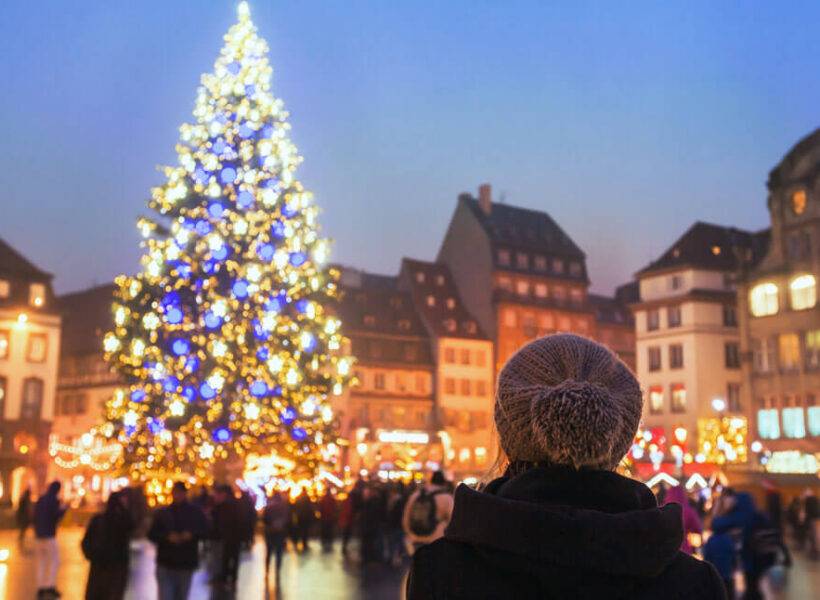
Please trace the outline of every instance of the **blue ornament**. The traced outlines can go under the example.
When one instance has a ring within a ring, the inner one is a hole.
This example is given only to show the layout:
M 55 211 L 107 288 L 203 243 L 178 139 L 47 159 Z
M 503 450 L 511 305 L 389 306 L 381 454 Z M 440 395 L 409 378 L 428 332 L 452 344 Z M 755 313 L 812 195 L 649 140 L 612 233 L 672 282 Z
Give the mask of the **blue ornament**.
M 196 389 L 191 385 L 187 385 L 183 387 L 181 395 L 188 401 L 191 402 L 195 400 L 196 396 Z
M 160 433 L 164 428 L 163 424 L 160 420 L 150 419 L 148 425 L 150 432 L 155 435 Z
M 275 130 L 273 126 L 274 125 L 268 124 L 262 128 L 261 133 L 261 137 L 265 138 L 269 138 L 273 137 Z
M 213 120 L 219 123 L 224 125 L 228 120 L 227 116 L 223 113 L 218 113 Z
M 220 179 L 223 184 L 233 184 L 236 178 L 236 170 L 232 167 L 226 167 L 221 171 L 220 175 Z
M 290 218 L 296 215 L 297 211 L 294 207 L 289 204 L 285 204 L 285 205 L 282 209 L 282 213 L 285 217 Z
M 282 421 L 286 424 L 290 424 L 294 421 L 297 415 L 295 410 L 291 407 L 286 407 L 281 414 Z
M 183 279 L 188 279 L 191 274 L 191 268 L 190 264 L 183 262 L 179 262 L 176 267 L 178 276 Z
M 265 396 L 268 392 L 268 386 L 264 381 L 260 380 L 256 380 L 251 384 L 250 388 L 250 392 L 253 396 L 257 397 L 261 397 Z
M 234 296 L 240 299 L 246 298 L 248 295 L 248 283 L 243 280 L 237 280 L 232 287 L 232 292 Z
M 241 63 L 237 61 L 233 61 L 227 65 L 227 70 L 233 75 L 237 75 L 240 71 L 241 67 Z
M 237 196 L 236 203 L 239 208 L 246 209 L 250 207 L 254 204 L 254 197 L 252 193 L 246 190 L 241 190 Z
M 290 262 L 293 266 L 298 267 L 305 263 L 308 257 L 303 253 L 299 252 L 295 252 L 290 254 Z
M 287 297 L 285 292 L 280 292 L 278 295 L 271 298 L 268 301 L 265 305 L 265 309 L 270 312 L 279 313 L 283 309 L 287 302 Z
M 203 383 L 200 385 L 199 392 L 204 399 L 209 400 L 216 396 L 216 391 L 207 383 Z
M 223 138 L 219 138 L 213 143 L 212 148 L 213 152 L 217 154 L 217 155 L 221 155 L 225 150 L 226 146 L 226 143 Z
M 207 311 L 204 316 L 204 322 L 206 327 L 210 329 L 214 329 L 219 328 L 222 322 L 222 319 L 211 311 Z
M 182 322 L 184 315 L 183 311 L 177 307 L 173 306 L 167 309 L 166 308 L 165 317 L 166 321 L 170 324 L 178 324 Z
M 271 236 L 276 239 L 281 239 L 285 237 L 285 225 L 280 221 L 278 220 L 273 222 L 271 226 Z
M 280 397 L 283 395 L 283 391 L 281 386 L 278 385 L 273 388 L 271 394 L 276 397 Z
M 164 295 L 161 304 L 165 307 L 173 306 L 181 303 L 181 297 L 177 291 L 171 291 Z
M 306 299 L 300 299 L 300 300 L 296 302 L 296 306 L 297 310 L 301 313 L 303 313 L 307 310 L 308 304 L 308 300 Z
M 136 389 L 131 392 L 130 397 L 131 401 L 136 402 L 142 402 L 146 396 L 146 392 L 142 389 Z
M 187 359 L 185 364 L 185 368 L 187 372 L 192 373 L 198 370 L 200 362 L 198 358 L 194 356 L 192 356 Z
M 217 260 L 209 259 L 203 263 L 203 271 L 207 274 L 211 274 L 215 272 L 218 262 Z
M 197 183 L 204 185 L 208 183 L 210 177 L 210 173 L 209 173 L 201 166 L 196 166 L 194 173 L 194 177 Z
M 260 258 L 265 261 L 269 261 L 273 258 L 275 250 L 273 245 L 269 244 L 263 244 L 257 248 L 257 253 Z
M 224 208 L 222 204 L 217 202 L 215 202 L 209 205 L 208 210 L 210 216 L 215 219 L 219 219 L 223 216 L 224 212 Z
M 190 349 L 190 343 L 186 340 L 181 338 L 177 338 L 172 344 L 172 350 L 176 356 L 180 356 L 184 355 L 188 353 Z
M 196 223 L 195 228 L 198 234 L 204 236 L 211 232 L 211 226 L 209 222 L 205 220 L 198 220 Z
M 211 252 L 212 258 L 218 261 L 224 261 L 227 257 L 229 253 L 228 246 L 224 245 L 219 248 Z
M 261 361 L 266 361 L 268 358 L 270 353 L 268 348 L 264 346 L 259 348 L 256 352 L 257 359 Z
M 302 428 L 297 427 L 292 430 L 291 435 L 295 441 L 301 441 L 305 440 L 307 436 L 307 432 Z
M 216 441 L 221 443 L 225 443 L 231 440 L 231 434 L 228 429 L 224 427 L 220 427 L 213 432 L 213 436 Z
M 175 391 L 179 385 L 179 380 L 173 376 L 169 376 L 164 380 L 163 384 L 163 388 L 165 391 L 170 393 Z
M 246 139 L 251 138 L 254 134 L 254 130 L 247 122 L 243 122 L 238 129 L 238 133 L 241 138 Z
M 256 92 L 256 88 L 255 86 L 251 84 L 252 85 L 246 85 L 245 88 L 245 94 L 250 97 L 252 97 Z

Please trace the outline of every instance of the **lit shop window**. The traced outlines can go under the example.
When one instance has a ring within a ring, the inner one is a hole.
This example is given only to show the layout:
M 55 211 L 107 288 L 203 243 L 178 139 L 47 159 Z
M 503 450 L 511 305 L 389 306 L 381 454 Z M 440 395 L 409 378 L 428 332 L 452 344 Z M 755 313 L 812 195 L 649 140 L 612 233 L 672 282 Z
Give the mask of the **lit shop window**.
M 687 401 L 686 396 L 686 390 L 684 384 L 678 384 L 671 384 L 671 404 L 672 412 L 678 413 L 682 413 L 686 411 L 686 405 Z
M 778 410 L 775 408 L 768 408 L 766 409 L 759 409 L 757 416 L 757 425 L 759 434 L 762 439 L 776 439 L 780 438 L 780 428 Z
M 790 284 L 791 304 L 793 310 L 803 310 L 813 308 L 816 303 L 816 281 L 814 276 L 810 275 L 802 275 L 792 280 Z
M 0 298 L 8 298 L 10 295 L 10 282 L 4 279 L 0 279 Z
M 474 455 L 475 453 L 476 464 L 480 466 L 484 465 L 486 463 L 487 455 L 487 448 L 479 446 L 475 448 Z
M 750 308 L 753 316 L 764 316 L 776 314 L 779 310 L 778 299 L 778 287 L 773 283 L 770 282 L 756 285 L 750 292 Z
M 820 407 L 816 406 L 811 406 L 807 408 L 808 418 L 808 428 L 810 436 L 820 436 Z
M 664 399 L 663 388 L 660 386 L 652 386 L 649 390 L 649 402 L 650 412 L 653 414 L 658 414 L 662 412 Z
M 804 438 L 806 434 L 803 406 L 793 407 L 784 408 L 782 412 L 783 424 L 783 431 L 784 437 L 791 438 Z
M 44 284 L 34 283 L 29 286 L 29 304 L 35 307 L 42 307 L 45 302 L 46 288 Z

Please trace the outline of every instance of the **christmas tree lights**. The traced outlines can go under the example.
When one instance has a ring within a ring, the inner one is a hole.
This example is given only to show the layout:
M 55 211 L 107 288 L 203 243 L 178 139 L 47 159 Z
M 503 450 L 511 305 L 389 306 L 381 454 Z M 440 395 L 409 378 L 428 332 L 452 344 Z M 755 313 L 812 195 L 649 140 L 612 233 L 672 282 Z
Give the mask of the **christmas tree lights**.
M 318 235 L 317 208 L 294 175 L 301 158 L 288 136 L 287 112 L 270 91 L 271 73 L 265 41 L 257 35 L 247 4 L 243 1 L 212 72 L 202 76 L 191 123 L 181 125 L 177 166 L 164 167 L 165 184 L 153 189 L 149 205 L 156 215 L 137 222 L 144 241 L 141 273 L 118 277 L 113 308 L 115 328 L 103 338 L 107 358 L 127 383 L 106 406 L 112 433 L 125 447 L 124 460 L 134 478 L 163 471 L 208 480 L 213 463 L 252 453 L 274 453 L 293 464 L 294 477 L 314 477 L 333 460 L 327 449 L 337 440 L 329 396 L 341 394 L 350 374 L 351 359 L 342 355 L 341 322 L 327 309 L 338 295 L 338 273 L 326 267 L 330 244 Z

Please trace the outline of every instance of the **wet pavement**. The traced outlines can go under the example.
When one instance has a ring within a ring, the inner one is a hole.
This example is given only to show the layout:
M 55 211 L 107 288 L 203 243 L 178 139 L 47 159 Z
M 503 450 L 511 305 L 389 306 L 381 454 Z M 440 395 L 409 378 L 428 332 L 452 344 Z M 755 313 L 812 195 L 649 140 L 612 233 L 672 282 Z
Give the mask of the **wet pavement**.
M 345 560 L 337 545 L 333 552 L 323 554 L 317 541 L 309 552 L 298 554 L 289 549 L 284 558 L 281 580 L 277 586 L 272 575 L 267 590 L 264 579 L 264 546 L 259 539 L 252 551 L 243 555 L 239 573 L 237 600 L 343 600 L 354 599 L 377 600 L 402 600 L 406 569 L 394 569 L 376 564 L 363 571 L 354 560 Z M 7 548 L 12 552 L 8 563 L 0 563 L 0 600 L 34 600 L 36 592 L 34 578 L 34 555 L 17 549 L 15 532 L 6 530 L 0 532 L 0 548 Z M 66 600 L 79 600 L 83 599 L 88 566 L 79 548 L 82 530 L 76 527 L 63 527 L 58 532 L 61 555 L 58 585 Z M 131 574 L 127 600 L 156 600 L 153 545 L 144 541 L 133 543 Z M 820 561 L 809 561 L 802 552 L 793 552 L 794 566 L 790 571 L 788 588 L 777 600 L 803 600 L 820 597 Z M 205 573 L 201 571 L 195 574 L 190 600 L 210 600 Z

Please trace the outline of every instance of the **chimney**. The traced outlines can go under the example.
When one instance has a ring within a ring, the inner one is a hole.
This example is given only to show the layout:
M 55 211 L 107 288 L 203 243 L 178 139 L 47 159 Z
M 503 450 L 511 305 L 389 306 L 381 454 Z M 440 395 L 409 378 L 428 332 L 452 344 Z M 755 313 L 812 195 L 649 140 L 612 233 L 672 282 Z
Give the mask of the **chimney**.
M 492 211 L 492 189 L 489 183 L 479 185 L 479 205 L 481 209 L 486 215 L 490 215 Z

